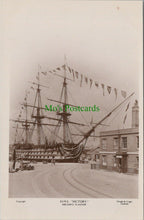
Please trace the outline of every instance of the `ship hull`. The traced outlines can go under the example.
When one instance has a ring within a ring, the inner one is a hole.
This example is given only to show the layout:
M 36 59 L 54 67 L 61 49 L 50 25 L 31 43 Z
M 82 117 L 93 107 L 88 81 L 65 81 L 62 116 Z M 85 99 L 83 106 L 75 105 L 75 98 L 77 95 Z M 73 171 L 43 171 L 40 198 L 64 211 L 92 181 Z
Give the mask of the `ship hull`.
M 65 150 L 61 148 L 53 149 L 55 148 L 49 149 L 40 149 L 42 148 L 37 149 L 31 148 L 33 149 L 16 149 L 16 156 L 17 160 L 23 160 L 30 161 L 35 163 L 36 162 L 51 163 L 49 162 L 66 163 L 74 163 L 78 162 L 79 159 L 83 149 L 81 148 L 83 147 L 79 146 L 78 149 L 75 149 L 70 151 L 70 149 Z

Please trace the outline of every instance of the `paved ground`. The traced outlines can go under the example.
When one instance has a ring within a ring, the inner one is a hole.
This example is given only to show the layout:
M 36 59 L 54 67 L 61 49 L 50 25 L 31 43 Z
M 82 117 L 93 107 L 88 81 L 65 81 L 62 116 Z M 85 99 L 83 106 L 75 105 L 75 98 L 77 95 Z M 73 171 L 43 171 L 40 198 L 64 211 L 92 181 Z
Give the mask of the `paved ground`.
M 16 198 L 20 197 L 24 198 L 36 198 L 40 197 L 53 198 L 89 198 L 137 198 L 138 194 L 138 175 L 131 175 L 113 172 L 101 170 L 91 170 L 89 164 L 64 164 L 56 164 L 55 166 L 50 164 L 35 164 L 35 170 L 27 171 L 19 171 L 15 173 L 10 173 L 9 178 L 9 196 Z

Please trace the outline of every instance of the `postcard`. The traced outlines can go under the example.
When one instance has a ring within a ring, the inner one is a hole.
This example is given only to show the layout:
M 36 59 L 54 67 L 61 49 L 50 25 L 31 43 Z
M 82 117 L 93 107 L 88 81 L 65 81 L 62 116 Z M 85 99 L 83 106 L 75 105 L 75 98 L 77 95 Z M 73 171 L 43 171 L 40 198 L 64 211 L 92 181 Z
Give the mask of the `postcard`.
M 1 106 L 0 110 L 1 128 L 0 172 L 1 186 L 1 220 L 30 220 L 34 219 L 45 220 L 131 220 L 142 219 L 143 187 L 143 106 L 143 93 L 142 16 L 143 1 L 86 1 L 12 0 L 1 0 L 1 30 L 2 34 L 1 43 L 1 93 Z

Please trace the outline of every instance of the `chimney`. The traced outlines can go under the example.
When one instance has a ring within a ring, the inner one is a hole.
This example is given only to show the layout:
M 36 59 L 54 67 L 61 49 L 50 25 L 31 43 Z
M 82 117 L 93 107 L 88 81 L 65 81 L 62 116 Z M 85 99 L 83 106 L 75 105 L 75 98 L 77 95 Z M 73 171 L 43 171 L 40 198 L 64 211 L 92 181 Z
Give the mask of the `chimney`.
M 136 99 L 134 105 L 132 108 L 132 128 L 140 127 L 139 126 L 139 109 L 138 102 Z

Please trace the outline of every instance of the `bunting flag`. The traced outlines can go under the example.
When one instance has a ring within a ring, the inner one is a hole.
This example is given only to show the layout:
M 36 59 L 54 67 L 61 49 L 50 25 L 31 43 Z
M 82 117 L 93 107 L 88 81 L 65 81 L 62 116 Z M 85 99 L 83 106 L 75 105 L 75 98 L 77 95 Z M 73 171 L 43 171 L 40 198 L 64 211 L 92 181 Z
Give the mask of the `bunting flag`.
M 65 71 L 66 68 L 65 63 L 62 67 Z
M 104 92 L 104 84 L 101 84 L 103 91 L 103 97 L 105 95 Z
M 125 124 L 127 118 L 127 114 L 126 114 L 123 121 L 123 124 Z
M 105 96 L 105 88 L 107 88 L 108 94 L 111 94 L 112 90 L 112 87 L 110 86 L 105 86 L 104 84 L 100 84 L 96 81 L 94 82 L 93 79 L 90 78 L 90 80 L 87 76 L 83 76 L 83 74 L 80 74 L 79 73 L 68 66 L 65 65 L 65 64 L 60 67 L 57 67 L 57 68 L 51 71 L 47 71 L 50 73 L 56 73 L 56 71 L 58 71 L 62 70 L 62 67 L 65 71 L 67 67 L 67 69 L 68 71 L 73 74 L 73 81 L 75 81 L 75 78 L 79 79 L 79 75 L 80 75 L 80 87 L 82 87 L 82 85 L 83 79 L 87 85 L 88 81 L 90 81 L 90 88 L 92 87 L 93 81 L 97 88 L 101 85 L 103 92 L 103 96 Z M 126 99 L 127 95 L 126 91 L 122 90 L 121 89 L 121 94 L 124 99 L 125 97 Z M 117 99 L 118 93 L 118 91 L 115 87 L 114 90 L 115 96 L 115 100 Z M 127 106 L 125 111 L 127 111 L 129 108 L 130 102 Z M 47 74 L 47 72 L 41 72 L 42 74 L 46 76 Z M 37 77 L 36 75 L 36 79 L 39 80 L 39 74 Z M 30 88 L 34 90 L 34 87 L 32 87 Z M 39 64 L 39 68 L 41 69 L 41 67 Z M 25 99 L 26 101 L 26 98 Z
M 75 77 L 74 70 L 72 68 L 73 80 L 74 81 L 75 81 Z
M 90 88 L 91 88 L 93 81 L 92 79 L 88 79 L 90 80 Z
M 88 83 L 88 79 L 89 78 L 85 77 L 85 82 Z
M 116 98 L 114 99 L 117 99 L 117 90 L 118 89 L 114 88 L 115 96 Z
M 109 86 L 107 86 L 108 93 L 110 94 L 111 93 L 111 89 L 113 89 Z
M 75 71 L 76 77 L 78 80 L 78 73 L 79 72 Z
M 127 106 L 125 111 L 127 111 L 129 109 L 130 101 Z
M 83 77 L 82 73 L 81 76 L 80 87 L 82 86 Z
M 41 72 L 42 74 L 46 76 L 47 74 L 47 72 Z
M 123 98 L 126 98 L 126 94 L 127 95 L 125 91 L 121 90 L 121 96 L 122 94 Z
M 70 73 L 71 73 L 71 69 L 72 68 L 68 67 Z
M 95 85 L 98 89 L 99 85 L 97 82 L 96 83 L 95 81 Z

